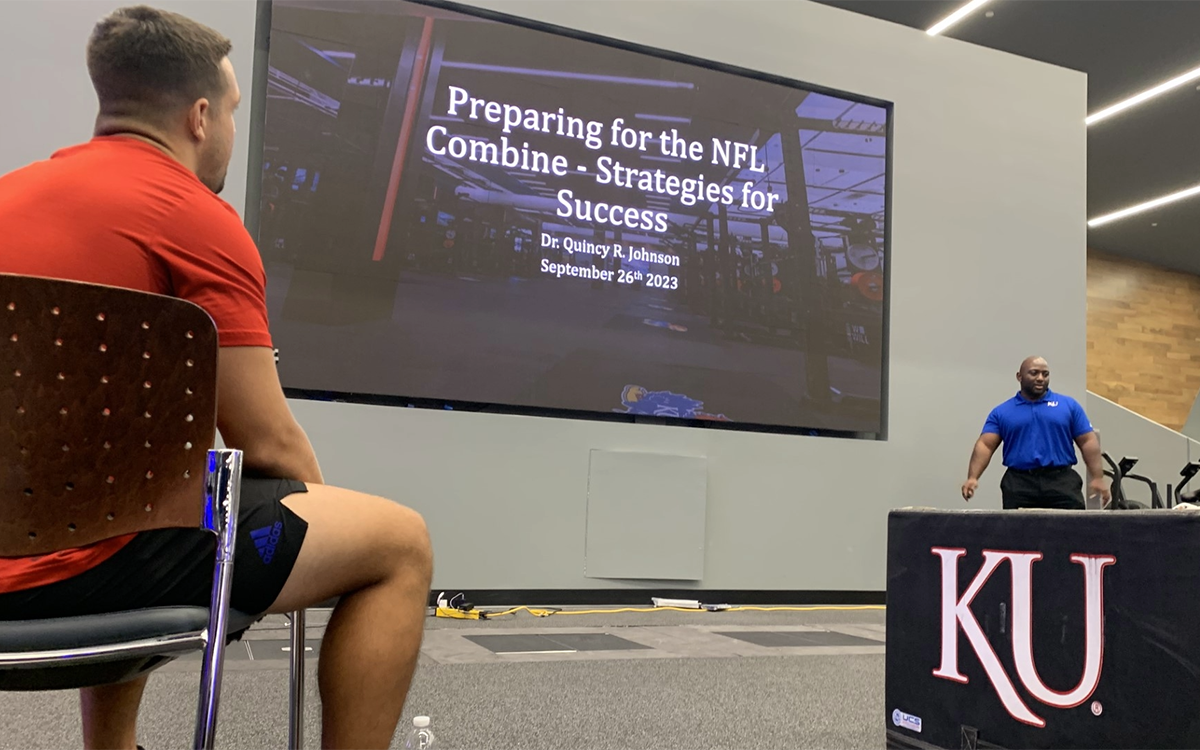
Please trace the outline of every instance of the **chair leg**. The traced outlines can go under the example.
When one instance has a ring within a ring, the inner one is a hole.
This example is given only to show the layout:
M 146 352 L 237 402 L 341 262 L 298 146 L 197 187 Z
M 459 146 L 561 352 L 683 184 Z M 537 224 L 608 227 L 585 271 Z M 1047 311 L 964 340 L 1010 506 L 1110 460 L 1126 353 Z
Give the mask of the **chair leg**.
M 305 611 L 299 610 L 291 613 L 290 656 L 289 717 L 289 750 L 300 750 L 303 745 L 305 691 L 305 642 L 306 638 Z
M 204 651 L 194 741 L 196 750 L 213 750 L 223 671 L 223 664 L 228 627 L 228 617 L 242 473 L 242 453 L 235 450 L 209 450 L 206 476 L 207 526 L 217 534 L 217 546 L 212 589 L 206 647 Z
M 196 750 L 212 750 L 214 746 L 217 714 L 223 673 L 223 663 L 225 652 L 225 639 L 224 634 L 217 636 L 210 627 L 209 632 L 209 642 L 203 653 L 203 663 L 200 684 L 200 697 L 198 707 L 194 743 Z

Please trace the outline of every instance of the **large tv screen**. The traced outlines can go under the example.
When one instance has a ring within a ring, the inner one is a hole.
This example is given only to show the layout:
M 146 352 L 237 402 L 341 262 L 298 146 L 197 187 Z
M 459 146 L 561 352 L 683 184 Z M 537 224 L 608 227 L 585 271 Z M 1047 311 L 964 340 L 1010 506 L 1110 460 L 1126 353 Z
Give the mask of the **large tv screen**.
M 265 97 L 257 235 L 268 271 L 269 302 L 282 382 L 291 395 L 319 398 L 880 438 L 885 415 L 890 104 L 792 81 L 441 2 L 275 0 L 270 7 L 269 54 L 259 88 Z

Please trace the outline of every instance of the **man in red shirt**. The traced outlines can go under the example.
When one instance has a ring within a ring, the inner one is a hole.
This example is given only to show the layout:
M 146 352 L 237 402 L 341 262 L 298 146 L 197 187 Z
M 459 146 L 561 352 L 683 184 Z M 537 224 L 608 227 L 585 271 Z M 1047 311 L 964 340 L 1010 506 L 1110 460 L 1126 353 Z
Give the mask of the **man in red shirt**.
M 87 64 L 100 104 L 93 139 L 0 178 L 0 271 L 108 284 L 176 296 L 200 304 L 215 321 L 219 336 L 218 428 L 226 445 L 244 451 L 244 476 L 231 605 L 248 613 L 283 613 L 341 597 L 327 627 L 319 665 L 324 747 L 388 747 L 395 730 L 418 658 L 433 558 L 427 530 L 419 514 L 394 502 L 324 485 L 312 447 L 291 413 L 279 384 L 267 322 L 264 269 L 256 248 L 233 208 L 217 197 L 224 183 L 234 137 L 234 111 L 240 99 L 226 37 L 185 17 L 144 7 L 120 9 L 97 24 L 87 47 Z M 33 558 L 0 558 L 0 619 L 32 619 L 161 605 L 209 605 L 213 540 L 206 532 L 182 528 L 123 536 L 80 549 Z M 147 679 L 80 691 L 86 747 L 136 748 L 136 715 Z M 265 536 L 275 542 L 274 554 L 259 554 L 253 538 Z

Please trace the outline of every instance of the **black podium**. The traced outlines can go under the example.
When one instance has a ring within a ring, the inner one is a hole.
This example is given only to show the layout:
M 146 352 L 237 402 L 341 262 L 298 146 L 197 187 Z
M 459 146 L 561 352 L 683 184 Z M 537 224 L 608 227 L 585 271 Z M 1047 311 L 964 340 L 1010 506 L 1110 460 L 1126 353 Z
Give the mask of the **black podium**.
M 886 691 L 887 747 L 892 748 L 1070 748 L 1107 749 L 1200 748 L 1200 511 L 942 511 L 914 509 L 891 512 L 888 531 Z

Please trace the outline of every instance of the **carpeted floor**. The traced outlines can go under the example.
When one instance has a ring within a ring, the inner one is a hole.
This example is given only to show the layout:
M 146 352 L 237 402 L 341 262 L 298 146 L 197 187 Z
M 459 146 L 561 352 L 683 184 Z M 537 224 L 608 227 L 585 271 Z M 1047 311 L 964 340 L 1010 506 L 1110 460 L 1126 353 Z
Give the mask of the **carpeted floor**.
M 418 672 L 393 747 L 400 747 L 412 715 L 429 714 L 441 750 L 561 749 L 630 750 L 880 748 L 883 744 L 883 612 L 693 613 L 608 614 L 539 619 L 524 614 L 489 622 L 431 619 Z M 227 662 L 217 743 L 222 748 L 283 748 L 286 744 L 287 662 L 277 658 L 242 659 Z M 0 695 L 0 750 L 80 747 L 80 733 L 74 692 Z M 149 750 L 185 747 L 190 742 L 199 663 L 179 661 L 155 674 L 141 716 L 140 742 Z M 635 651 L 522 654 L 497 654 L 461 636 L 484 634 L 601 633 L 646 645 Z M 769 648 L 721 634 L 739 631 L 839 633 L 874 639 L 866 646 Z M 319 709 L 313 664 L 309 666 L 306 747 L 319 746 Z M 267 620 L 246 636 L 251 643 L 285 637 L 280 620 Z M 318 637 L 326 613 L 310 612 L 310 637 Z

